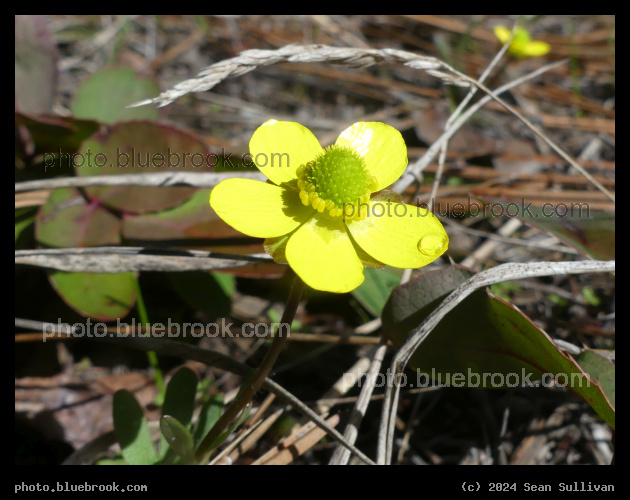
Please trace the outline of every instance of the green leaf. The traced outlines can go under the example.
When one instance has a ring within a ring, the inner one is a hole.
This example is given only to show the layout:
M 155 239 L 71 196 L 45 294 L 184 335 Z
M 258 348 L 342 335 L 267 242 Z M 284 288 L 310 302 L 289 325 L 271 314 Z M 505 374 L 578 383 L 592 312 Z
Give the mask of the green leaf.
M 133 283 L 135 279 L 134 273 L 103 274 L 75 273 L 59 271 L 54 271 L 49 274 L 49 280 L 57 292 L 67 304 L 81 315 L 103 321 L 109 321 L 126 316 L 135 303 L 136 297 Z
M 591 305 L 596 307 L 600 305 L 601 301 L 592 287 L 588 286 L 582 287 L 582 294 L 586 301 Z
M 185 426 L 189 425 L 192 417 L 198 381 L 197 375 L 190 369 L 186 367 L 182 367 L 173 375 L 167 387 L 162 410 L 162 416 L 169 415 Z M 165 457 L 167 452 L 168 448 L 165 438 L 161 439 L 159 448 L 161 457 Z
M 177 419 L 182 425 L 187 426 L 190 422 L 192 417 L 197 386 L 198 382 L 198 378 L 194 371 L 186 367 L 182 367 L 173 375 L 167 387 L 164 402 L 162 409 L 162 415 L 169 415 Z
M 223 406 L 223 395 L 219 393 L 211 397 L 210 400 L 205 403 L 202 408 L 195 426 L 194 435 L 195 446 L 198 446 L 219 419 L 221 415 Z
M 163 435 L 171 449 L 181 458 L 181 464 L 186 465 L 196 464 L 196 460 L 194 454 L 194 444 L 193 439 L 189 431 L 176 419 L 168 415 L 164 415 L 160 420 L 160 427 Z
M 144 173 L 209 172 L 214 170 L 206 161 L 208 150 L 204 142 L 199 138 L 174 126 L 145 121 L 138 121 L 118 124 L 104 127 L 81 145 L 74 159 L 75 173 L 81 176 L 104 175 L 136 175 Z M 197 188 L 184 186 L 158 187 L 118 186 L 120 187 L 92 187 L 84 189 L 91 199 L 96 199 L 108 207 L 127 213 L 142 213 L 159 211 L 179 205 L 197 192 Z
M 151 78 L 138 78 L 130 68 L 117 68 L 115 69 L 104 69 L 93 74 L 79 86 L 72 104 L 72 112 L 76 118 L 91 119 L 110 124 L 139 119 L 157 120 L 159 116 L 158 109 L 154 106 L 143 106 L 135 108 L 126 108 L 130 104 L 159 94 L 159 87 Z
M 17 249 L 18 240 L 23 233 L 28 228 L 34 223 L 35 219 L 35 214 L 31 208 L 27 208 L 15 212 L 15 244 Z
M 501 388 L 517 385 L 528 386 L 539 380 L 546 384 L 550 383 L 553 376 L 559 383 L 568 385 L 572 391 L 583 397 L 606 422 L 614 428 L 615 422 L 614 410 L 606 399 L 600 386 L 588 380 L 574 360 L 558 349 L 551 339 L 518 309 L 483 290 L 477 290 L 447 314 L 412 356 L 409 365 L 430 376 L 434 382 L 457 386 Z M 471 276 L 472 272 L 458 266 L 451 266 L 439 270 L 425 273 L 418 278 L 394 289 L 383 311 L 383 329 L 396 346 L 400 347 L 412 332 L 441 302 L 451 291 Z M 418 384 L 428 382 L 425 376 Z
M 212 442 L 210 446 L 210 450 L 214 449 L 221 445 L 232 433 L 232 432 L 244 422 L 246 421 L 250 414 L 251 406 L 250 402 L 241 412 L 232 424 L 217 436 L 217 438 Z
M 615 407 L 615 365 L 609 360 L 593 351 L 585 350 L 578 356 L 576 360 L 583 370 L 589 374 L 593 380 L 597 382 L 601 386 L 613 408 Z
M 179 272 L 177 273 L 168 273 L 168 277 L 178 295 L 196 311 L 201 311 L 209 318 L 213 320 L 219 317 L 225 317 L 229 316 L 231 309 L 231 298 L 235 288 L 235 279 L 233 275 L 225 274 L 202 272 Z
M 151 438 L 147 422 L 142 409 L 133 394 L 126 390 L 120 390 L 115 393 L 113 400 L 113 416 L 115 432 L 124 457 L 127 462 L 132 465 L 150 465 L 155 463 L 157 459 Z
M 368 312 L 374 316 L 380 316 L 384 306 L 390 296 L 391 290 L 399 284 L 401 279 L 402 271 L 398 269 L 389 268 L 379 269 L 373 269 L 368 267 L 364 269 L 365 281 L 351 293 L 355 298 Z
M 104 457 L 99 459 L 93 464 L 96 465 L 103 465 L 107 466 L 112 465 L 129 465 L 127 461 L 122 457 L 112 458 L 111 458 Z

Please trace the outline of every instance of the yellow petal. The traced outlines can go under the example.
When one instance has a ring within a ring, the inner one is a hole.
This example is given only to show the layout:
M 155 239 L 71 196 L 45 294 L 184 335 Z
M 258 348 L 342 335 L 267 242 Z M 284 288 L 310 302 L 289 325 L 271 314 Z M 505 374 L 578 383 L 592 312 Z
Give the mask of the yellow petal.
M 388 125 L 378 122 L 359 122 L 342 131 L 335 144 L 346 147 L 351 147 L 364 158 L 368 172 L 377 179 L 377 187 L 374 192 L 387 187 L 399 178 L 407 167 L 408 162 L 406 145 L 399 131 Z
M 349 230 L 356 243 L 366 252 L 374 258 L 390 266 L 401 268 L 417 268 L 429 264 L 446 251 L 448 246 L 448 237 L 442 225 L 436 217 L 425 209 L 401 203 L 392 203 L 370 200 L 368 216 L 360 221 L 346 221 Z
M 550 52 L 550 46 L 548 43 L 541 41 L 532 41 L 525 45 L 522 52 L 523 55 L 532 57 L 545 55 Z
M 258 168 L 266 177 L 277 185 L 296 179 L 296 171 L 299 166 L 312 160 L 324 150 L 319 142 L 309 129 L 295 122 L 281 121 L 271 119 L 261 125 L 254 133 L 249 144 L 250 155 Z
M 319 218 L 314 217 L 299 228 L 290 238 L 286 248 L 286 257 L 290 265 L 301 279 L 309 286 L 318 290 L 340 293 L 352 291 L 364 281 L 363 266 L 348 235 L 347 230 L 340 218 L 336 219 Z
M 231 226 L 249 236 L 265 238 L 270 238 L 287 234 L 295 229 L 315 212 L 311 207 L 305 207 L 299 200 L 298 192 L 284 189 L 271 184 L 249 179 L 232 178 L 223 181 L 213 188 L 210 194 L 210 205 L 221 218 Z
M 508 40 L 510 36 L 511 32 L 509 29 L 504 26 L 500 25 L 494 27 L 494 32 L 495 34 L 502 44 L 505 44 Z

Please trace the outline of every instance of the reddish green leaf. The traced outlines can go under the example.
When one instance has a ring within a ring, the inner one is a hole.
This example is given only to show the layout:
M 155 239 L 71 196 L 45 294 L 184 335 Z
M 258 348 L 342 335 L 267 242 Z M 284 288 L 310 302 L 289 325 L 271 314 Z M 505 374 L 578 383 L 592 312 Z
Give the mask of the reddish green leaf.
M 78 152 L 79 154 L 75 162 L 75 172 L 79 175 L 139 175 L 145 173 L 170 172 L 195 172 L 212 171 L 207 162 L 208 150 L 201 139 L 176 127 L 143 121 L 118 124 L 108 127 L 83 143 Z M 195 187 L 144 187 L 122 186 L 120 187 L 95 187 L 85 189 L 90 197 L 97 199 L 109 207 L 125 212 L 136 213 L 154 212 L 177 206 L 197 192 Z
M 83 247 L 101 245 L 114 245 L 120 243 L 120 220 L 110 212 L 100 207 L 98 203 L 88 203 L 76 188 L 61 188 L 53 191 L 37 214 L 35 232 L 37 240 L 44 245 L 54 247 Z
M 152 240 L 200 238 L 226 238 L 240 236 L 241 234 L 223 222 L 209 206 L 209 189 L 204 189 L 199 191 L 184 203 L 176 207 L 156 213 L 136 216 L 132 215 L 124 216 L 122 229 L 125 237 L 129 239 L 146 240 Z
M 82 120 L 70 117 L 34 116 L 23 113 L 15 112 L 15 125 L 24 127 L 28 132 L 33 143 L 34 154 L 52 153 L 58 155 L 62 153 L 74 154 L 82 142 L 93 134 L 98 128 L 98 123 L 90 120 Z
M 55 247 L 79 247 L 120 244 L 120 220 L 111 213 L 95 203 L 88 203 L 77 189 L 71 188 L 62 188 L 53 191 L 37 215 L 35 230 L 37 240 L 43 245 Z M 85 316 L 105 321 L 125 316 L 135 302 L 134 273 L 106 274 L 51 272 L 48 277 L 52 285 L 66 303 L 76 311 Z
M 603 419 L 614 428 L 614 411 L 597 383 L 589 379 L 573 359 L 559 350 L 548 336 L 518 309 L 483 290 L 479 290 L 467 298 L 442 320 L 414 354 L 409 364 L 423 373 L 429 374 L 434 381 L 455 386 L 502 388 L 518 385 L 528 386 L 539 379 L 544 384 L 551 383 L 552 377 L 586 400 Z M 425 273 L 420 277 L 394 289 L 384 309 L 382 317 L 384 330 L 395 345 L 400 347 L 408 337 L 452 290 L 472 275 L 471 272 L 455 265 L 435 271 Z
M 586 372 L 601 386 L 613 407 L 615 406 L 615 365 L 609 360 L 593 351 L 586 350 L 578 356 L 576 360 L 585 372 Z

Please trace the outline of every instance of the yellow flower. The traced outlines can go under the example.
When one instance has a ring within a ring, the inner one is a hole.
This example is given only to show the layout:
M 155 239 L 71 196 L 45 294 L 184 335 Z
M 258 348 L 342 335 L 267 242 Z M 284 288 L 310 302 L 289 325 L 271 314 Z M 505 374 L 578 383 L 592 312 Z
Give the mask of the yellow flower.
M 341 133 L 334 145 L 324 149 L 309 129 L 295 122 L 268 120 L 256 130 L 250 141 L 250 153 L 255 164 L 268 179 L 267 183 L 248 179 L 234 178 L 221 181 L 211 192 L 210 205 L 223 220 L 236 229 L 252 237 L 266 238 L 265 249 L 277 262 L 288 263 L 305 283 L 314 289 L 339 293 L 350 292 L 364 281 L 364 265 L 379 268 L 385 264 L 400 268 L 417 268 L 429 264 L 447 250 L 448 238 L 439 220 L 428 210 L 399 202 L 401 197 L 390 191 L 381 191 L 395 181 L 407 167 L 407 149 L 400 132 L 385 124 L 377 122 L 358 122 Z
M 550 50 L 550 46 L 546 42 L 540 41 L 532 41 L 530 33 L 524 27 L 516 27 L 511 45 L 508 49 L 509 52 L 518 58 L 541 56 L 547 54 Z M 497 37 L 503 44 L 507 43 L 512 31 L 501 25 L 494 27 L 494 32 Z

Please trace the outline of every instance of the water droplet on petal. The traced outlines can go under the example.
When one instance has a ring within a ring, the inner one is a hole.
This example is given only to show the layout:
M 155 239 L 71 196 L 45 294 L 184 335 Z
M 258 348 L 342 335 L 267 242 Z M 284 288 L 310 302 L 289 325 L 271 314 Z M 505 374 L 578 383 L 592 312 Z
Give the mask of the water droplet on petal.
M 432 257 L 442 253 L 447 245 L 448 239 L 445 234 L 429 234 L 420 239 L 418 245 L 418 249 L 424 254 L 430 257 Z

